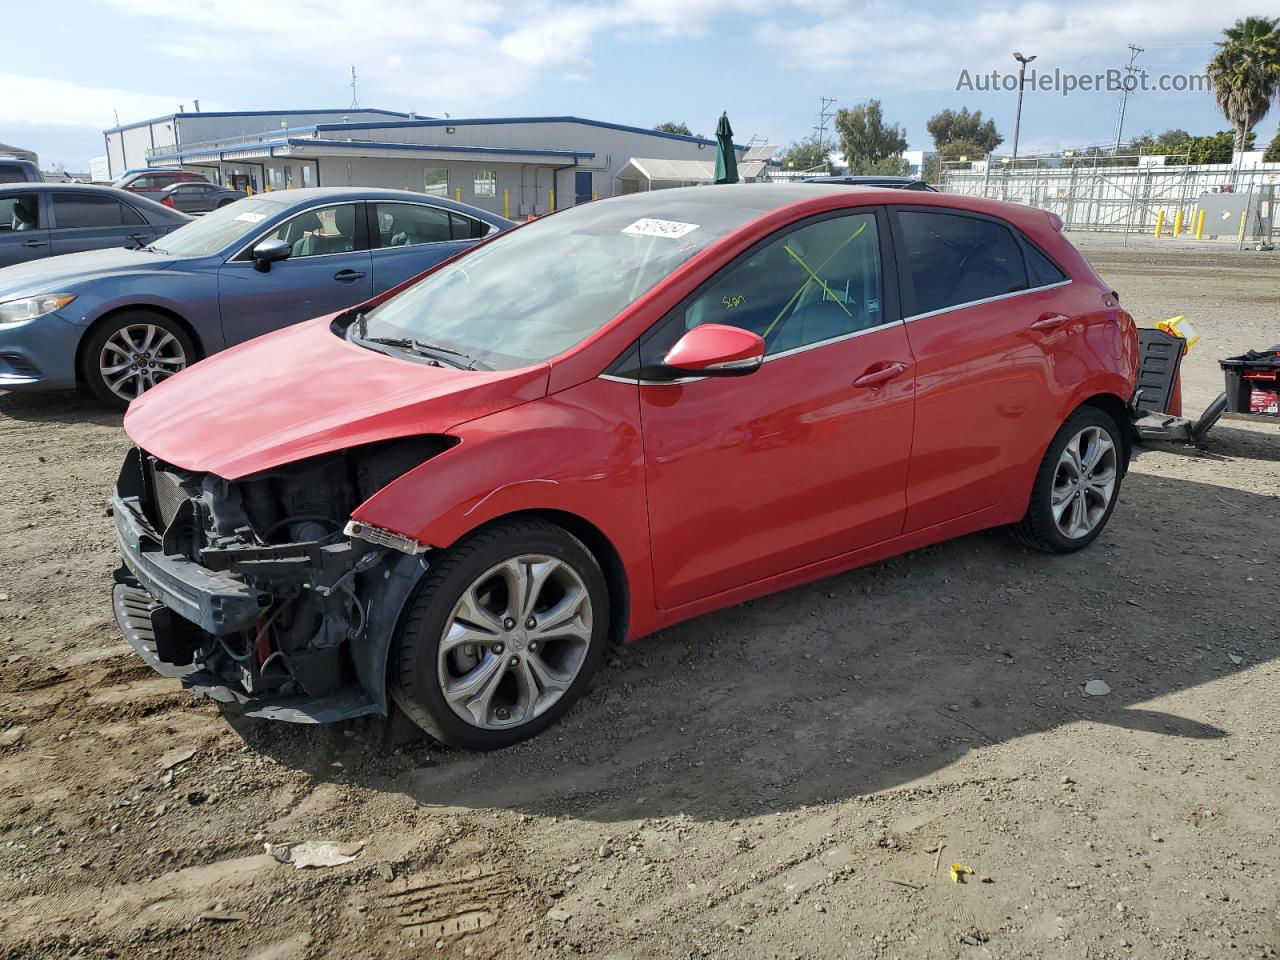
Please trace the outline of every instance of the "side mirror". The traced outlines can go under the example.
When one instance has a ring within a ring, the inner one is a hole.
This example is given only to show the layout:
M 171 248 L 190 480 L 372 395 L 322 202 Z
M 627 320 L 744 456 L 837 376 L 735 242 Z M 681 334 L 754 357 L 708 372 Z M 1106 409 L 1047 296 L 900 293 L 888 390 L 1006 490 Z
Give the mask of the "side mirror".
M 292 247 L 290 243 L 279 239 L 267 239 L 257 244 L 252 251 L 255 269 L 264 272 L 269 271 L 272 263 L 286 259 L 292 254 Z
M 740 376 L 754 372 L 763 362 L 766 346 L 762 337 L 755 333 L 736 327 L 719 324 L 705 324 L 688 331 L 668 352 L 664 359 L 665 366 L 679 372 L 704 376 Z

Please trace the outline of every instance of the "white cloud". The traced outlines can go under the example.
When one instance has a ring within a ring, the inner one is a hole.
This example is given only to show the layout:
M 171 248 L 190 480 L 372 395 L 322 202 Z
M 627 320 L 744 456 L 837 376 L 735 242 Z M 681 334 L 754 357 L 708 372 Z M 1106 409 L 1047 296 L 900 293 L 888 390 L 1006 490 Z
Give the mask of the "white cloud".
M 810 15 L 772 19 L 757 26 L 755 38 L 793 69 L 820 74 L 852 74 L 874 79 L 874 90 L 931 90 L 954 84 L 963 68 L 973 73 L 1016 70 L 1013 50 L 1040 55 L 1036 67 L 1069 69 L 1083 62 L 1105 58 L 1108 65 L 1119 65 L 1129 41 L 1148 46 L 1194 42 L 1209 44 L 1218 37 L 1221 26 L 1252 13 L 1264 13 L 1271 5 L 1264 0 L 1224 0 L 1216 5 L 1210 21 L 1201 2 L 1149 0 L 1087 0 L 1066 4 L 1031 0 L 1021 3 L 989 2 L 956 7 L 944 14 L 902 8 L 884 1 L 811 5 L 805 0 L 794 1 L 808 8 Z
M 0 98 L 0 123 L 39 122 L 46 125 L 63 126 L 87 126 L 100 130 L 114 126 L 114 111 L 118 111 L 122 122 L 128 122 L 174 112 L 181 101 L 180 94 L 160 94 L 108 87 L 90 87 L 51 78 L 0 72 L 0 87 L 6 94 Z M 217 103 L 202 103 L 202 109 L 218 109 Z M 147 85 L 153 89 L 157 86 L 153 78 Z

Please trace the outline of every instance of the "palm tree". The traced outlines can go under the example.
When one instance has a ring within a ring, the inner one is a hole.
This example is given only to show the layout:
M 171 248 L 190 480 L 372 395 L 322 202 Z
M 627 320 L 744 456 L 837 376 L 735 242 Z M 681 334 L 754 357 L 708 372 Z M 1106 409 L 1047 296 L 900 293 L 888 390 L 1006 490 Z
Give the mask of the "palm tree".
M 1224 115 L 1235 128 L 1235 148 L 1237 152 L 1244 151 L 1247 132 L 1265 117 L 1272 102 L 1280 92 L 1280 19 L 1249 15 L 1224 30 L 1225 41 L 1217 43 L 1218 51 L 1206 66 L 1206 72 L 1214 85 L 1217 102 Z

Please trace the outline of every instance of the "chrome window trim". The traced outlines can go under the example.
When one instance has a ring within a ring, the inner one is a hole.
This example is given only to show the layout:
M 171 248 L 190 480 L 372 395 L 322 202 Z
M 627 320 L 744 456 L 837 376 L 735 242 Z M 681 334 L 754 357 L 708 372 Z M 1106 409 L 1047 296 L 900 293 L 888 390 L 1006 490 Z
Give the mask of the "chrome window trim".
M 486 232 L 479 237 L 472 237 L 403 245 L 413 247 L 435 245 L 443 243 L 458 243 L 471 242 L 489 237 L 500 230 L 497 226 L 468 214 L 445 207 L 439 207 L 436 203 L 402 199 L 393 200 L 370 200 L 365 202 L 375 205 L 375 218 L 377 217 L 376 208 L 382 205 L 405 205 L 417 207 L 429 207 L 446 215 L 453 214 L 481 224 L 488 228 Z M 375 253 L 383 250 L 402 249 L 399 247 L 369 247 L 370 252 Z
M 320 203 L 297 210 L 291 215 L 263 231 L 252 240 L 243 246 L 227 259 L 224 263 L 243 262 L 252 263 L 252 257 L 243 261 L 239 259 L 265 237 L 279 229 L 297 216 L 307 212 L 313 212 L 331 207 L 336 207 L 349 204 L 354 205 L 364 201 L 358 200 L 344 200 L 339 202 Z M 367 247 L 363 250 L 342 251 L 329 254 L 315 255 L 298 259 L 318 259 L 331 256 L 344 256 L 356 253 L 369 253 L 372 248 Z
M 903 322 L 910 322 L 969 307 L 991 303 L 1065 286 L 1070 284 L 1074 281 L 1070 277 L 1066 280 L 986 298 L 956 304 L 930 311 L 905 317 Z
M 905 320 L 897 320 L 850 333 L 800 346 L 764 357 L 761 364 L 818 348 L 850 340 L 869 334 L 905 325 Z M 710 378 L 703 376 L 684 377 L 672 380 L 649 380 L 621 377 L 611 374 L 601 374 L 598 378 L 616 382 L 646 386 L 659 386 L 678 385 L 700 381 Z
M 765 356 L 764 361 L 765 362 L 793 355 L 817 348 L 857 338 L 867 334 L 901 326 L 906 322 L 902 320 L 897 320 L 830 338 L 796 347 L 774 354 Z

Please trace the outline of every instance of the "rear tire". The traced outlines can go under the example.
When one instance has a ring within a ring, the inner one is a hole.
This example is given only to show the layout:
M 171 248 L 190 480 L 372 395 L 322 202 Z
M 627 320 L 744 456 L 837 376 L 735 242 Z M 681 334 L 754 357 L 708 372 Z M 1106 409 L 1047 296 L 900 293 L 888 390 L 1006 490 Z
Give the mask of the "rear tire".
M 1046 552 L 1064 554 L 1083 549 L 1096 539 L 1108 522 L 1118 500 L 1124 469 L 1124 442 L 1115 420 L 1100 408 L 1085 406 L 1075 411 L 1055 434 L 1037 473 L 1027 511 L 1023 519 L 1010 529 L 1015 538 L 1025 545 Z
M 142 392 L 187 367 L 197 359 L 194 344 L 182 326 L 168 316 L 141 309 L 121 312 L 94 327 L 89 334 L 81 359 L 81 380 L 98 401 L 117 409 L 123 409 Z
M 390 684 L 393 699 L 413 722 L 441 743 L 461 749 L 482 751 L 502 748 L 535 736 L 560 719 L 587 690 L 606 653 L 610 598 L 601 567 L 586 546 L 562 528 L 540 519 L 504 521 L 471 535 L 446 552 L 430 572 L 410 604 L 392 655 Z

